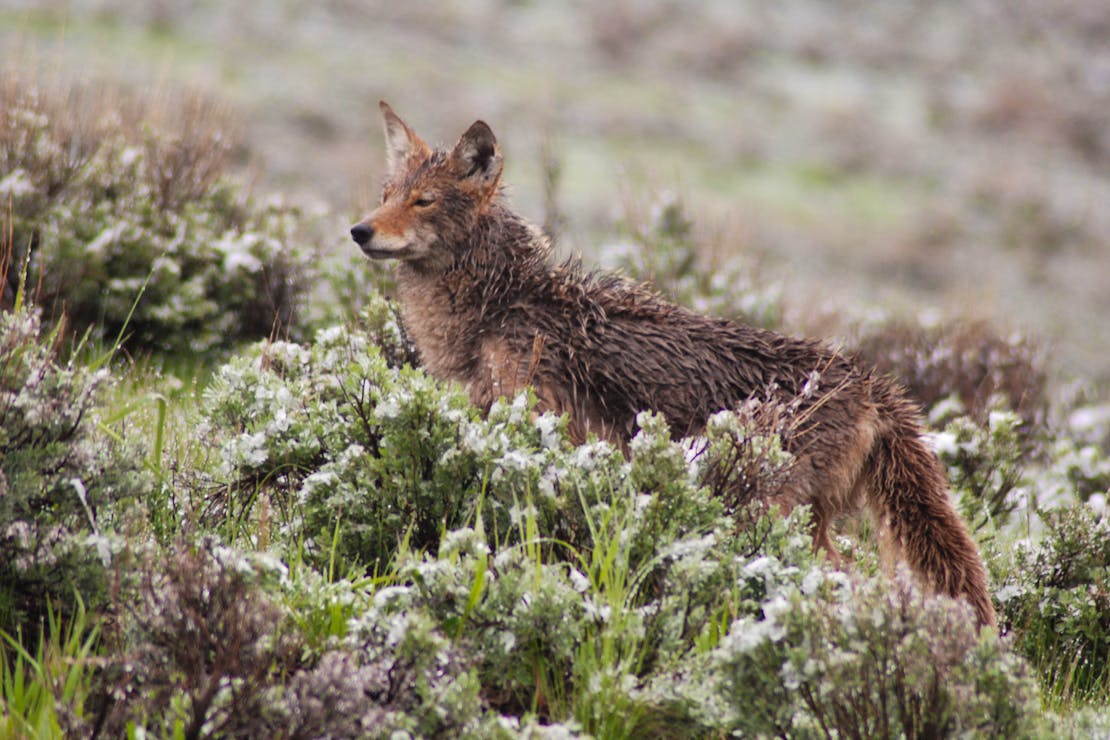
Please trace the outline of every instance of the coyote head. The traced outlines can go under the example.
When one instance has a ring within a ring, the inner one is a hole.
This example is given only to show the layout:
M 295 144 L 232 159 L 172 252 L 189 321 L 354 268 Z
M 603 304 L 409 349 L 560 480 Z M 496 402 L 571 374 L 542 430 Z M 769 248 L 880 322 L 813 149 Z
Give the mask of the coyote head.
M 451 150 L 432 149 L 382 101 L 380 105 L 384 122 L 387 158 L 387 174 L 379 207 L 351 228 L 352 239 L 373 259 L 396 259 L 429 269 L 451 263 L 473 229 L 479 217 L 499 195 L 503 160 L 493 133 L 484 122 L 478 121 L 470 126 Z

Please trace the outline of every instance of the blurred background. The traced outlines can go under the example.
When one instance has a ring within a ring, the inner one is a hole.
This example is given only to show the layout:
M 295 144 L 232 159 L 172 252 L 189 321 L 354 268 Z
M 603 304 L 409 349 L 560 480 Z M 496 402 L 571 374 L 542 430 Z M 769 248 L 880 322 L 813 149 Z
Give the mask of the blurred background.
M 788 325 L 799 331 L 835 332 L 841 317 L 881 312 L 923 317 L 988 319 L 1004 331 L 1028 331 L 1049 342 L 1055 368 L 1107 388 L 1110 379 L 1110 4 L 1091 0 L 930 2 L 803 1 L 781 2 L 435 2 L 124 0 L 37 2 L 0 1 L 0 62 L 50 78 L 106 81 L 144 89 L 198 91 L 231 110 L 238 129 L 236 159 L 255 189 L 335 213 L 334 248 L 362 260 L 342 227 L 375 202 L 384 162 L 377 101 L 384 98 L 428 141 L 449 144 L 477 117 L 491 124 L 504 149 L 510 197 L 523 214 L 553 230 L 561 249 L 601 262 L 603 245 L 619 244 L 621 227 L 659 203 L 679 199 L 706 249 L 750 254 L 762 280 L 782 285 Z

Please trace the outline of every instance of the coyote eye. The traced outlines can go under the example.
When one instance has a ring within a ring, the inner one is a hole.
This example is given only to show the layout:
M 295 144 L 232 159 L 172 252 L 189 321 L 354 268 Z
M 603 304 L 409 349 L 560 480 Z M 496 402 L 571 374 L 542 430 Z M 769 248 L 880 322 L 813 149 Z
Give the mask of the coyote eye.
M 431 205 L 435 203 L 435 197 L 428 195 L 423 195 L 413 200 L 413 205 L 420 207 L 426 207 Z

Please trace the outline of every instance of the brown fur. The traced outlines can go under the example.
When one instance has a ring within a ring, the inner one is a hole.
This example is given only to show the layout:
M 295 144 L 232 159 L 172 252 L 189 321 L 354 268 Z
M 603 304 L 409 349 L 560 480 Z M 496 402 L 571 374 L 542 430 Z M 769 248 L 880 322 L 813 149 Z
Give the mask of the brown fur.
M 450 151 L 431 149 L 383 103 L 390 168 L 381 206 L 352 229 L 352 235 L 370 257 L 400 259 L 398 278 L 403 320 L 429 373 L 464 384 L 476 406 L 484 407 L 529 385 L 536 389 L 540 409 L 569 414 L 572 439 L 581 443 L 590 433 L 624 446 L 634 433 L 636 413 L 648 408 L 663 414 L 677 437 L 700 433 L 709 415 L 750 398 L 801 398 L 802 427 L 787 443 L 797 459 L 783 498 L 785 509 L 803 503 L 813 507 L 815 544 L 838 558 L 828 533 L 834 520 L 865 509 L 873 516 L 884 551 L 907 562 L 927 585 L 939 592 L 968 599 L 983 625 L 996 623 L 983 565 L 966 527 L 950 502 L 944 472 L 923 439 L 918 411 L 894 382 L 817 343 L 698 314 L 669 302 L 646 287 L 612 276 L 584 273 L 576 262 L 552 264 L 547 240 L 507 206 L 500 189 L 501 156 L 491 130 L 476 122 Z

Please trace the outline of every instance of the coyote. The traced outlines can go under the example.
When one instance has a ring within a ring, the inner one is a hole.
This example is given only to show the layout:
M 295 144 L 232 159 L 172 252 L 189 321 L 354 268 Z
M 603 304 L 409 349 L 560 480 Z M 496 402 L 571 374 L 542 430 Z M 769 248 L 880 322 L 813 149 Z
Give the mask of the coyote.
M 837 518 L 865 510 L 872 516 L 884 554 L 906 561 L 930 589 L 969 601 L 982 625 L 996 624 L 985 569 L 967 528 L 950 501 L 945 473 L 924 439 L 918 410 L 895 382 L 821 344 L 698 314 L 668 301 L 649 288 L 616 276 L 584 272 L 577 262 L 553 263 L 548 239 L 511 209 L 501 191 L 503 157 L 490 127 L 475 121 L 450 150 L 430 147 L 382 101 L 388 169 L 380 206 L 350 229 L 353 239 L 371 259 L 398 259 L 398 294 L 403 322 L 430 374 L 461 383 L 480 409 L 531 385 L 538 399 L 538 409 L 568 414 L 571 439 L 581 444 L 591 433 L 625 448 L 635 430 L 637 413 L 649 409 L 664 415 L 676 437 L 699 434 L 710 415 L 771 394 L 800 400 L 806 430 L 786 443 L 796 457 L 779 506 L 811 506 L 815 544 L 839 562 L 828 531 Z

